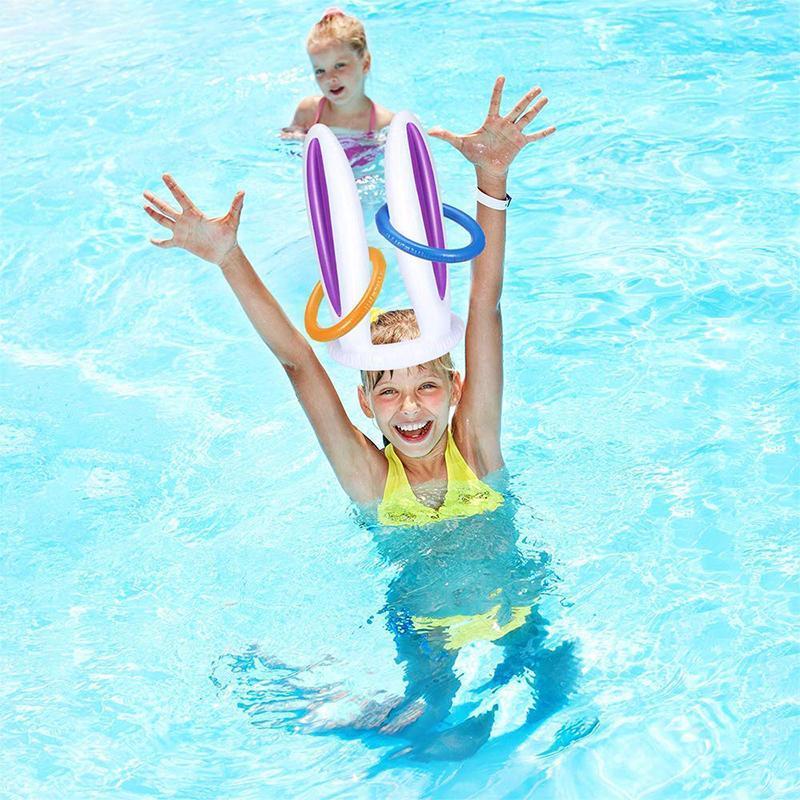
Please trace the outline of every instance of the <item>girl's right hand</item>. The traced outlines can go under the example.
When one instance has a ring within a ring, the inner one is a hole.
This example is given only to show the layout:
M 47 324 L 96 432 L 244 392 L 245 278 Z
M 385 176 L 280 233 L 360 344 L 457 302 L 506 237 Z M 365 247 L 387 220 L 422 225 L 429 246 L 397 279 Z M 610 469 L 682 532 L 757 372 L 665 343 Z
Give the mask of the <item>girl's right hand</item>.
M 286 127 L 281 129 L 280 134 L 280 138 L 286 140 L 295 140 L 304 141 L 307 131 L 294 127 Z
M 144 191 L 143 195 L 155 209 L 148 206 L 143 208 L 156 222 L 172 231 L 172 238 L 161 240 L 150 239 L 151 243 L 162 248 L 181 247 L 205 260 L 219 265 L 238 244 L 237 235 L 244 195 L 243 190 L 236 193 L 227 215 L 210 219 L 200 211 L 169 174 L 164 174 L 162 178 L 183 211 L 178 211 L 149 191 Z

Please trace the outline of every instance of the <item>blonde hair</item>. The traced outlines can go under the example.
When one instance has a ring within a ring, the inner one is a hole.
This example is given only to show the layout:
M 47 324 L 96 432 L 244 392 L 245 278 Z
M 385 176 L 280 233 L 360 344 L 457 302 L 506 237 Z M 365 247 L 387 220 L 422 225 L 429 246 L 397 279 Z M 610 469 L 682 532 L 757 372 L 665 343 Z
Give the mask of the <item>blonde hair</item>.
M 363 24 L 356 18 L 346 14 L 340 9 L 333 7 L 326 10 L 319 21 L 314 25 L 309 33 L 306 44 L 307 48 L 317 44 L 324 44 L 332 41 L 343 44 L 351 48 L 358 56 L 362 58 L 369 54 L 365 30 Z
M 393 343 L 418 338 L 420 333 L 414 310 L 410 309 L 400 309 L 380 313 L 372 322 L 370 327 L 372 343 L 376 345 Z M 451 354 L 447 353 L 437 358 L 419 365 L 418 369 L 429 368 L 445 376 L 449 383 L 455 371 Z M 366 392 L 370 393 L 381 378 L 387 371 L 392 375 L 394 370 L 362 370 L 361 374 L 362 384 Z

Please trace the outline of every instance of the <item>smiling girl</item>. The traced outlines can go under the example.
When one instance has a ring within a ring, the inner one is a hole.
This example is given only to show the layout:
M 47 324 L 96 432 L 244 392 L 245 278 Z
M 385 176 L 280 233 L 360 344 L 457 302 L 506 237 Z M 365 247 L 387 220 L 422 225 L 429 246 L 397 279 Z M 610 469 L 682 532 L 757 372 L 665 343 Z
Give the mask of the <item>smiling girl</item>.
M 172 231 L 173 238 L 151 242 L 162 248 L 180 247 L 218 265 L 257 330 L 282 365 L 343 490 L 358 504 L 370 505 L 377 500 L 379 521 L 389 525 L 423 524 L 437 520 L 478 514 L 502 504 L 502 497 L 479 478 L 502 468 L 500 429 L 503 384 L 501 299 L 506 232 L 507 174 L 511 163 L 525 146 L 554 132 L 553 126 L 528 135 L 524 131 L 548 101 L 537 87 L 526 93 L 508 114 L 499 113 L 504 78 L 497 78 L 484 125 L 463 137 L 439 128 L 429 133 L 455 146 L 475 167 L 478 193 L 477 220 L 486 235 L 486 249 L 473 260 L 468 319 L 465 342 L 466 378 L 455 372 L 449 354 L 415 367 L 363 374 L 358 393 L 362 411 L 375 420 L 386 442 L 385 450 L 378 447 L 350 421 L 330 378 L 309 344 L 264 285 L 236 241 L 244 194 L 239 191 L 225 217 L 207 218 L 168 174 L 163 179 L 178 203 L 180 211 L 149 192 L 143 193 L 151 205 L 144 208 L 157 223 Z M 372 327 L 373 343 L 396 341 L 420 335 L 412 309 L 378 316 Z

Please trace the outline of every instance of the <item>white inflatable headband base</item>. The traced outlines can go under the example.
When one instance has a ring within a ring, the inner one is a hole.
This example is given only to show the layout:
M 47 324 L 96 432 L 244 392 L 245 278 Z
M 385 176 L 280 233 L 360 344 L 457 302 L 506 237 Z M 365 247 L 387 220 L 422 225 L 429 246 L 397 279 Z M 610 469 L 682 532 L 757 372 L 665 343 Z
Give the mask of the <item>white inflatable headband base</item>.
M 425 337 L 393 343 L 372 345 L 366 350 L 356 350 L 342 346 L 341 340 L 336 340 L 328 344 L 329 353 L 332 358 L 345 366 L 361 370 L 380 371 L 407 368 L 431 361 L 451 351 L 463 337 L 465 330 L 464 322 L 456 315 L 451 312 L 450 321 L 450 332 L 444 337 L 435 341 Z

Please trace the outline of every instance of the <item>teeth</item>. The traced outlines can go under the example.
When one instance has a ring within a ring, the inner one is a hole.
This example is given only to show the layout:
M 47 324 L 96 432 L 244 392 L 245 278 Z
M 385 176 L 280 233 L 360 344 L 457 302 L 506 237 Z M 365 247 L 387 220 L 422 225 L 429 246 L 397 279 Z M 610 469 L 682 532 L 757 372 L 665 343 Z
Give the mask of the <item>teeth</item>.
M 414 424 L 402 425 L 396 425 L 397 428 L 404 431 L 412 431 L 419 430 L 426 425 L 428 421 Z

